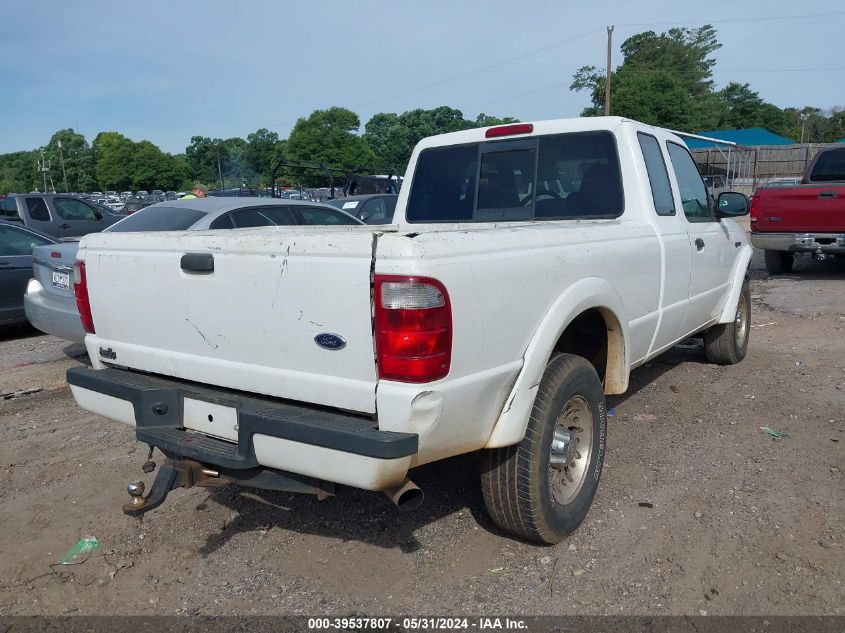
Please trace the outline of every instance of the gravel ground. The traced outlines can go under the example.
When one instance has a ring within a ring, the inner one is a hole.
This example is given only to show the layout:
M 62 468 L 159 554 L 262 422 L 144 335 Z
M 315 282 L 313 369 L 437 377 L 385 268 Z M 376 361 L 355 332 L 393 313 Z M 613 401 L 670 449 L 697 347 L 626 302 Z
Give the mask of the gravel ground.
M 840 262 L 803 262 L 792 275 L 768 279 L 756 260 L 752 286 L 754 310 L 750 353 L 743 363 L 729 368 L 706 364 L 699 343 L 685 343 L 633 373 L 629 393 L 612 399 L 607 459 L 599 493 L 587 520 L 573 536 L 555 547 L 538 547 L 500 534 L 483 513 L 476 456 L 471 455 L 420 468 L 413 477 L 426 492 L 426 504 L 415 513 L 399 514 L 382 495 L 347 489 L 329 500 L 231 487 L 174 491 L 162 507 L 138 521 L 121 515 L 126 482 L 140 478 L 145 452 L 129 428 L 79 409 L 63 381 L 64 369 L 82 361 L 79 348 L 24 328 L 0 334 L 0 428 L 0 614 L 198 614 L 501 613 L 524 614 L 844 615 L 845 498 L 845 266 Z M 83 564 L 65 568 L 54 565 L 69 547 L 85 535 L 96 535 L 101 546 Z M 790 435 L 777 441 L 760 431 L 762 425 Z

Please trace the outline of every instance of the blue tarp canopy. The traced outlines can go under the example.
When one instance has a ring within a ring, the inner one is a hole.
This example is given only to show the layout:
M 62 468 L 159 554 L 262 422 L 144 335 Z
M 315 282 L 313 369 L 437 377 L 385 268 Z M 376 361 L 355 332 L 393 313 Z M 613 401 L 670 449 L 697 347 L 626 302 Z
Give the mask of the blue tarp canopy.
M 696 134 L 730 142 L 745 146 L 789 145 L 795 142 L 773 133 L 763 128 L 749 128 L 737 130 L 717 130 L 701 131 Z M 692 138 L 683 138 L 690 149 L 710 148 L 719 146 L 714 143 Z

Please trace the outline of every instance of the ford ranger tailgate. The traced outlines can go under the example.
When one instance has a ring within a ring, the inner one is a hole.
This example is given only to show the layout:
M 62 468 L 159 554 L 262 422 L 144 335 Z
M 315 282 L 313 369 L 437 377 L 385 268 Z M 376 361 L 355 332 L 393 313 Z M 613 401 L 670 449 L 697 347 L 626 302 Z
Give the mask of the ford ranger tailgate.
M 374 232 L 366 227 L 286 227 L 251 230 L 180 233 L 146 233 L 92 234 L 84 240 L 79 256 L 84 261 L 95 332 L 85 339 L 95 367 L 107 365 L 123 367 L 229 388 L 366 413 L 375 412 L 376 371 L 373 348 L 370 283 Z
M 845 230 L 845 184 L 832 182 L 824 183 L 805 184 L 786 188 L 761 188 L 755 193 L 752 208 L 752 221 L 754 230 L 761 232 L 840 232 Z

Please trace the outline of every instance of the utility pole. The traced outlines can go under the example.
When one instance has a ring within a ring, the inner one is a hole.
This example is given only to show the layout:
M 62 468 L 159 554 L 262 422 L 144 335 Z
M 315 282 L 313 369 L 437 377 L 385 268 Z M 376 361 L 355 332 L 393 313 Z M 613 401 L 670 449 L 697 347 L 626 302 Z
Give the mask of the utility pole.
M 218 173 L 221 185 L 221 189 L 225 188 L 223 182 L 221 166 L 220 162 L 219 143 L 216 146 L 216 153 L 217 159 Z
M 611 73 L 612 41 L 612 34 L 615 26 L 607 26 L 607 60 L 606 71 L 605 94 L 605 115 L 609 116 L 611 112 Z
M 65 164 L 63 158 L 62 143 L 61 138 L 57 138 L 57 143 L 60 155 L 60 159 L 63 175 L 63 179 L 64 183 L 65 193 L 68 193 L 68 183 L 65 168 Z
M 49 171 L 49 167 L 46 164 L 45 157 L 42 149 L 40 152 L 40 161 L 38 164 L 38 169 L 42 172 L 43 180 L 43 192 L 47 194 L 47 172 Z

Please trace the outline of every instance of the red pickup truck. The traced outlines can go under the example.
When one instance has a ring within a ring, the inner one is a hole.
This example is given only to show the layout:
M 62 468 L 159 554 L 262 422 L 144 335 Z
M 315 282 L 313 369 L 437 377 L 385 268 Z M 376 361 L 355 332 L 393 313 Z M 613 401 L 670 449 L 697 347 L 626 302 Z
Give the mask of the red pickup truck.
M 800 184 L 793 187 L 761 187 L 753 195 L 751 201 L 751 243 L 764 251 L 766 268 L 772 274 L 786 273 L 790 271 L 794 262 L 794 253 L 806 252 L 820 258 L 830 255 L 845 256 L 845 147 L 821 151 L 810 164 Z

